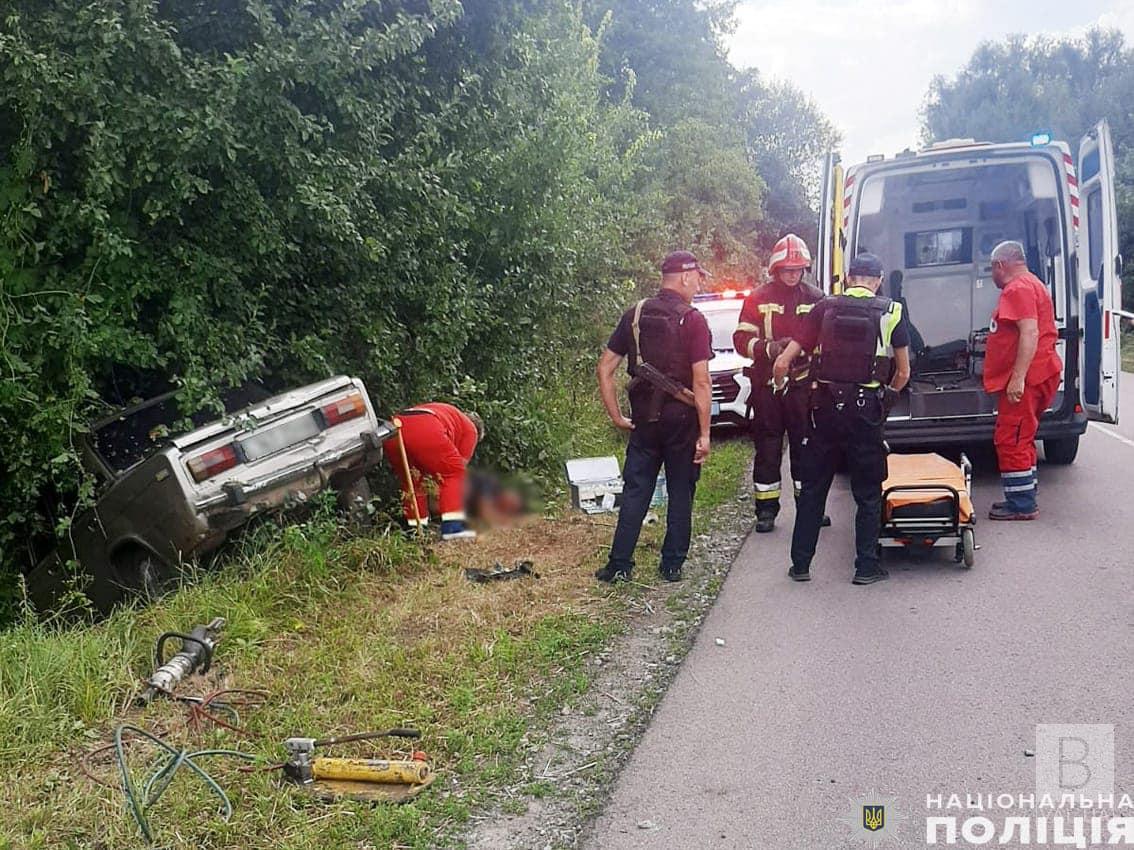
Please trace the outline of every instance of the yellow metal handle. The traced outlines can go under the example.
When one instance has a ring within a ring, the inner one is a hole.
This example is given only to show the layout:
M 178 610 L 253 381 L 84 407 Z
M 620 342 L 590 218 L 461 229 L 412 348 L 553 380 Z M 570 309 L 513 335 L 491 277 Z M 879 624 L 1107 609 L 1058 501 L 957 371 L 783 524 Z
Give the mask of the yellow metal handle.
M 420 538 L 425 534 L 416 496 L 412 470 L 409 464 L 402 434 L 402 423 L 399 417 L 394 417 L 393 421 L 396 431 L 400 456 L 409 493 L 409 497 L 417 524 L 416 529 L 417 536 Z
M 413 760 L 387 760 L 317 757 L 312 760 L 313 777 L 317 780 L 345 780 L 367 782 L 417 785 L 426 782 L 430 775 L 430 768 L 425 762 Z

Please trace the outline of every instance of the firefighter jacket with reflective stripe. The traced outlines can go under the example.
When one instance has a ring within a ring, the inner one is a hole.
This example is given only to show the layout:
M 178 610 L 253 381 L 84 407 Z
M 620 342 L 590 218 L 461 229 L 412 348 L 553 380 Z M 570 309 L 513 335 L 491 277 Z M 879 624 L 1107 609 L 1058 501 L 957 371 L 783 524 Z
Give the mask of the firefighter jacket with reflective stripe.
M 901 320 L 901 304 L 885 297 L 877 296 L 864 287 L 851 287 L 844 294 L 827 298 L 817 310 L 814 319 L 818 321 L 818 344 L 815 350 L 813 377 L 820 382 L 835 384 L 852 384 L 867 388 L 876 388 L 889 381 L 892 365 L 892 337 Z
M 733 339 L 734 348 L 740 354 L 754 360 L 749 373 L 753 386 L 770 384 L 776 353 L 770 342 L 779 342 L 785 345 L 796 336 L 803 320 L 816 303 L 823 299 L 824 295 L 818 288 L 801 281 L 797 286 L 787 286 L 774 280 L 759 287 L 744 300 Z M 803 353 L 793 364 L 788 377 L 794 381 L 803 381 L 809 377 L 809 353 Z
M 668 401 L 681 404 L 668 393 L 637 374 L 638 364 L 644 361 L 685 388 L 692 389 L 693 381 L 692 366 L 686 346 L 682 338 L 682 326 L 686 317 L 694 308 L 678 298 L 654 297 L 642 300 L 633 308 L 632 321 L 633 344 L 628 354 L 628 371 L 632 378 L 628 388 L 632 419 L 635 423 L 657 421 L 662 407 Z

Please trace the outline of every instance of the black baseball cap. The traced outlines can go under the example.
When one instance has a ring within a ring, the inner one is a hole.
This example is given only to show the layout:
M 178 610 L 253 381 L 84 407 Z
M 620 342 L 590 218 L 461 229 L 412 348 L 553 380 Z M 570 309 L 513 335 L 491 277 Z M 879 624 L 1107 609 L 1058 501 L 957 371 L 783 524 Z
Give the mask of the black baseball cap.
M 854 276 L 878 278 L 883 277 L 883 268 L 882 263 L 879 257 L 872 253 L 864 252 L 854 257 L 850 262 L 848 272 L 848 276 Z
M 689 271 L 697 271 L 703 276 L 712 276 L 709 272 L 700 265 L 695 255 L 687 251 L 675 251 L 666 255 L 660 268 L 663 274 L 679 273 Z

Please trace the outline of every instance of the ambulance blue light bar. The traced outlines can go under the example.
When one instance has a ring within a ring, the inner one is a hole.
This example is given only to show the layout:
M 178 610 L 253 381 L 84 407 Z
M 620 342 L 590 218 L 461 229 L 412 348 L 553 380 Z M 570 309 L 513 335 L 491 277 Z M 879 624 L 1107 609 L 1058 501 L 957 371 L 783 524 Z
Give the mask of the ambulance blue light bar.
M 1032 135 L 1030 140 L 1030 144 L 1035 147 L 1044 146 L 1051 144 L 1054 135 L 1050 132 L 1040 132 Z

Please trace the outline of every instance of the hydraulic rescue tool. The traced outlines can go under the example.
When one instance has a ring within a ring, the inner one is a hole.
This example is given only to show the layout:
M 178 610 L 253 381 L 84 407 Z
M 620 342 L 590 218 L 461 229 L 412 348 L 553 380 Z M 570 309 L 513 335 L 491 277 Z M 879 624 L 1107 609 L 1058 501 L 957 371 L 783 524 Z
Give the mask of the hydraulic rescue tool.
M 294 781 L 319 796 L 332 799 L 347 798 L 369 802 L 385 801 L 403 802 L 415 796 L 433 781 L 434 776 L 422 753 L 415 752 L 413 758 L 400 760 L 363 759 L 317 756 L 314 751 L 333 745 L 382 737 L 419 738 L 420 732 L 413 729 L 394 728 L 386 731 L 365 733 L 322 739 L 295 737 L 285 740 L 283 745 L 289 756 L 284 766 L 285 774 Z
M 220 633 L 226 622 L 224 618 L 218 617 L 206 625 L 197 625 L 188 635 L 175 632 L 167 632 L 159 636 L 155 644 L 154 661 L 155 670 L 147 682 L 148 687 L 139 695 L 136 701 L 139 706 L 147 705 L 159 693 L 169 694 L 183 678 L 196 672 L 205 673 L 211 665 L 213 651 L 220 638 Z M 166 641 L 172 638 L 181 639 L 181 649 L 168 660 L 164 661 L 164 648 Z

